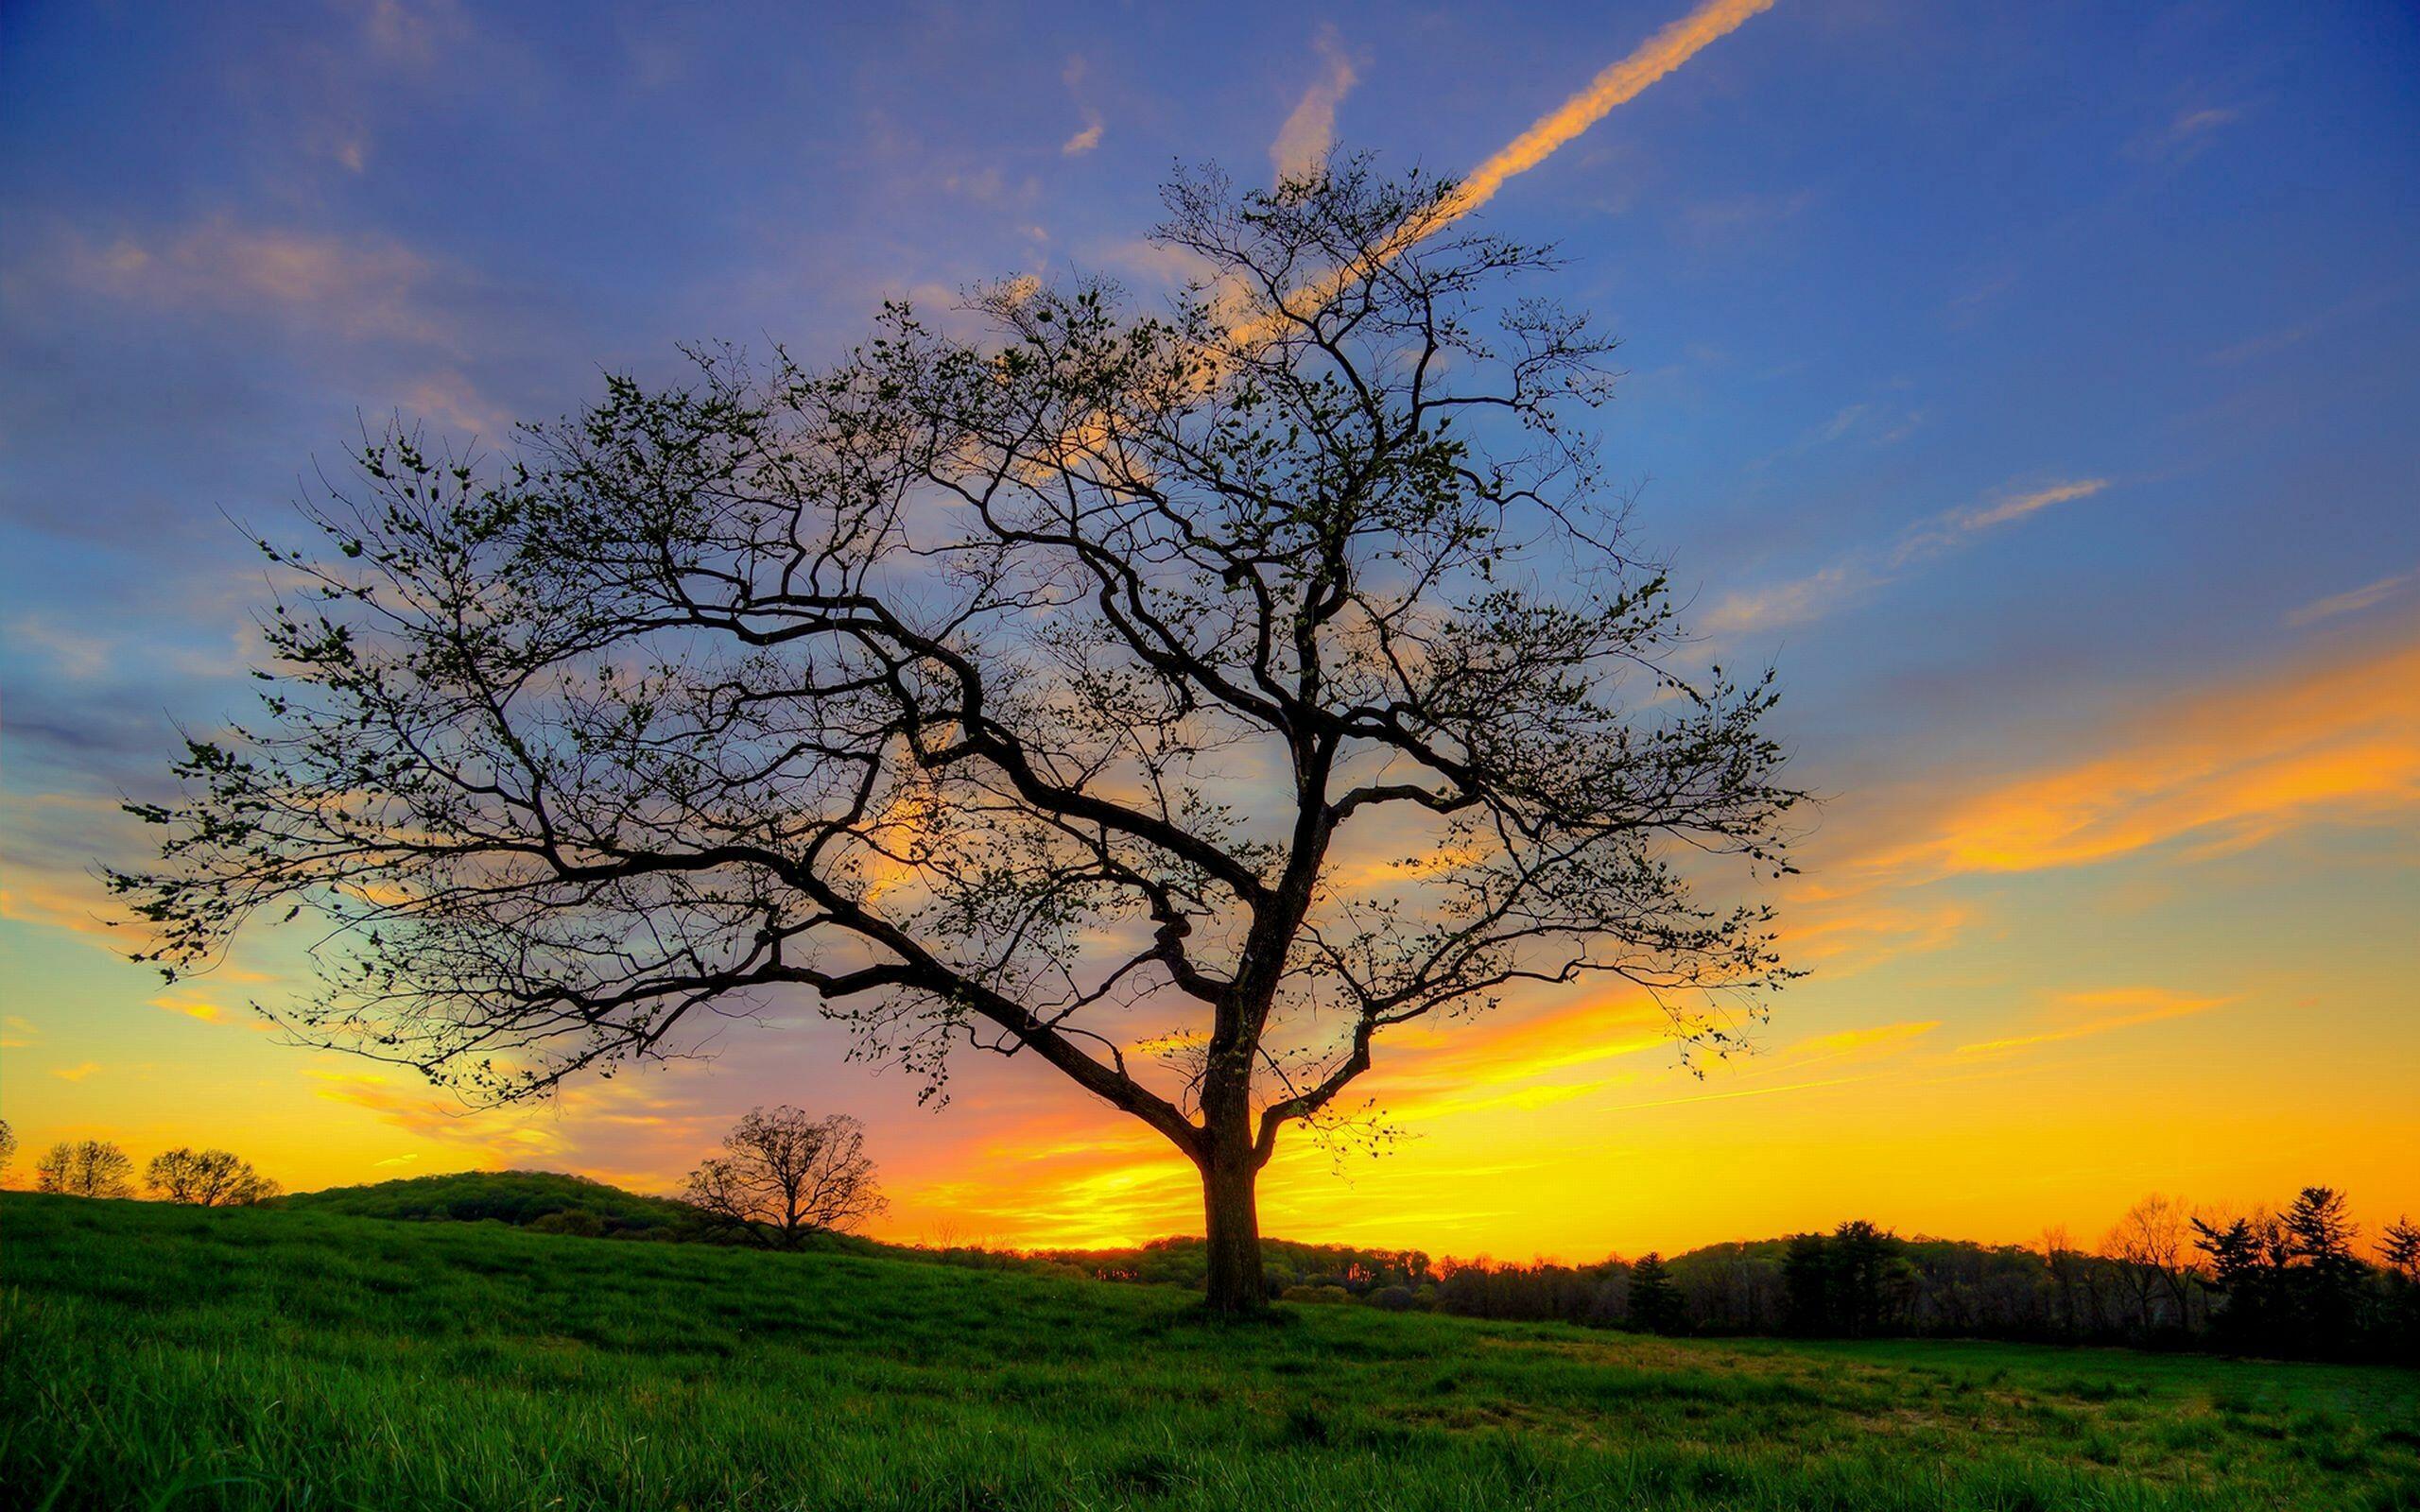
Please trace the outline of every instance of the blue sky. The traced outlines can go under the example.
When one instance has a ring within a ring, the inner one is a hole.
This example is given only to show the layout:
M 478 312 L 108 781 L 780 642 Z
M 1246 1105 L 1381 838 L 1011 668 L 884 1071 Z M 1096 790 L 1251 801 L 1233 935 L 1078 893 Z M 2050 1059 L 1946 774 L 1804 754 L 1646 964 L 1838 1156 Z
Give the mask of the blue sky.
M 2132 1076 L 2159 1159 L 2187 1161 L 2216 1101 L 2272 1083 L 2313 1114 L 2310 1165 L 2388 1170 L 2337 1147 L 2410 1132 L 2382 1110 L 2420 1063 L 2420 1031 L 2390 937 L 2420 902 L 2409 655 L 2420 633 L 2420 22 L 2406 5 L 1930 6 L 1889 0 L 1778 0 L 1504 187 L 1484 212 L 1493 230 L 1563 246 L 1564 293 L 1621 335 L 1627 377 L 1603 420 L 1614 475 L 1641 488 L 1637 523 L 1726 655 L 1780 662 L 1804 778 L 1829 796 L 1806 918 L 1864 910 L 1777 1029 L 1766 1084 L 1782 1091 L 1794 1046 L 1912 1023 L 1904 1065 L 1876 1071 L 1918 1125 L 1957 1065 L 1922 1045 L 2041 1040 L 2038 1073 L 1996 1073 L 1984 1103 Z M 609 369 L 669 375 L 683 339 L 782 340 L 808 358 L 843 346 L 887 296 L 938 305 L 987 277 L 1105 270 L 1150 297 L 1171 271 L 1143 242 L 1167 166 L 1208 160 L 1265 180 L 1279 145 L 1320 137 L 1448 173 L 1479 163 L 1686 8 L 1680 0 L 1589 7 L 483 7 L 396 0 L 367 5 L 9 6 L 0 24 L 0 769 L 11 1032 L 0 1092 L 23 1130 L 96 1127 L 158 1096 L 248 1134 L 191 1067 L 257 1084 L 285 1143 L 319 1110 L 431 1165 L 540 1148 L 419 1125 L 299 1051 L 153 1005 L 154 988 L 96 946 L 87 860 L 124 843 L 106 800 L 156 783 L 176 718 L 206 726 L 238 708 L 260 573 L 226 515 L 272 527 L 317 460 L 394 412 L 459 437 L 577 406 Z M 676 1080 L 674 1117 L 709 1121 L 795 1081 L 860 1107 L 925 1172 L 1063 1102 L 939 1125 L 803 1056 Z M 1539 1245 L 1578 1249 L 1778 1227 L 1746 1199 L 1681 1235 L 1627 1208 L 1587 1228 L 1538 1220 Z M 628 1177 L 680 1167 L 572 1108 L 556 1114 L 542 1154 Z M 1973 839 L 1977 816 L 2079 791 L 2107 801 L 2060 829 Z M 2150 1158 L 2038 1199 L 2094 1222 Z M 1928 1209 L 1911 1190 L 1900 1222 L 2007 1227 L 1999 1210 Z M 1441 1160 L 1538 1131 L 1494 1125 L 1405 1159 Z M 2203 1177 L 2258 1197 L 2282 1175 L 2245 1157 Z M 2066 999 L 2104 1007 L 2109 1033 L 2042 1032 Z M 1604 1141 L 1703 1142 L 1606 1111 Z M 1848 1141 L 1820 1115 L 1772 1113 L 1768 1134 Z M 964 1220 L 1017 1233 L 1061 1230 L 1005 1210 Z

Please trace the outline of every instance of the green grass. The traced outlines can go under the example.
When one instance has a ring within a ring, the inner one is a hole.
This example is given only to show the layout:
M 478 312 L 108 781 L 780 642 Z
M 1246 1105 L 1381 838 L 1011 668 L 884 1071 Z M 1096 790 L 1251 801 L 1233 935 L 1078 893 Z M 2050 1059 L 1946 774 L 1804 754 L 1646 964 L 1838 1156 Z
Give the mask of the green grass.
M 1304 1307 L 1241 1329 L 1203 1321 L 1183 1293 L 830 1254 L 794 1256 L 532 1234 L 493 1224 L 405 1224 L 295 1210 L 215 1211 L 10 1194 L 0 1201 L 0 1500 L 12 1506 L 139 1508 L 2420 1508 L 2420 1377 L 2394 1371 L 1957 1344 L 1793 1345 L 1675 1342 L 1342 1307 Z
M 489 1172 L 483 1171 L 403 1178 L 374 1184 L 288 1194 L 276 1200 L 279 1207 L 352 1216 L 417 1221 L 475 1221 L 490 1219 L 522 1228 L 536 1223 L 583 1220 L 594 1237 L 685 1237 L 702 1228 L 699 1212 L 678 1202 L 636 1194 L 570 1175 L 529 1171 Z

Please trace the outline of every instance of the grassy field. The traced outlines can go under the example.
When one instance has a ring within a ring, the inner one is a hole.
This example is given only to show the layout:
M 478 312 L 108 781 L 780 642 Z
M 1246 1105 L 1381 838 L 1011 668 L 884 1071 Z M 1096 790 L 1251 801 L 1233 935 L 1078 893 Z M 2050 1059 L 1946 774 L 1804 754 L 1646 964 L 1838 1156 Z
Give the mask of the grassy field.
M 0 1501 L 21 1507 L 565 1508 L 2420 1508 L 2420 1376 L 2394 1371 L 1956 1344 L 1804 1345 L 1678 1342 L 1339 1307 L 1289 1308 L 1274 1322 L 1234 1330 L 1199 1320 L 1181 1293 L 835 1255 L 793 1256 L 531 1234 L 487 1224 L 405 1224 L 301 1211 L 209 1211 L 9 1194 L 0 1200 Z

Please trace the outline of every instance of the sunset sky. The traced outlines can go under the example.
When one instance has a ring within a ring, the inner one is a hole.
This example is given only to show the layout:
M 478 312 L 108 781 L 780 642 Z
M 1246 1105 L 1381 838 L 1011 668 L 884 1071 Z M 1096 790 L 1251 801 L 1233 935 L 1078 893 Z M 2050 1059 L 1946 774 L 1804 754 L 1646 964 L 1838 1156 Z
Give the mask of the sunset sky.
M 841 1063 L 845 1040 L 800 1001 L 724 1031 L 709 1057 L 572 1089 L 548 1108 L 477 1114 L 371 1063 L 284 1045 L 245 1006 L 297 981 L 294 942 L 263 935 L 219 972 L 171 988 L 118 956 L 92 865 L 142 858 L 118 797 L 158 795 L 178 721 L 203 730 L 245 710 L 263 574 L 231 518 L 274 527 L 315 466 L 395 412 L 465 439 L 581 404 L 606 369 L 669 376 L 678 341 L 724 336 L 832 355 L 889 296 L 942 305 L 979 279 L 1097 269 L 1153 297 L 1173 271 L 1144 241 L 1168 165 L 1211 160 L 1257 181 L 1335 142 L 1481 181 L 1491 228 L 1564 248 L 1563 293 L 1622 338 L 1618 395 L 1599 420 L 1643 543 L 1671 561 L 1708 651 L 1781 667 L 1795 778 L 1825 800 L 1780 903 L 1789 957 L 1813 973 L 1779 998 L 1756 1056 L 1685 1070 L 1634 996 L 1605 988 L 1527 997 L 1492 1018 L 1396 1040 L 1370 1086 L 1415 1137 L 1376 1161 L 1291 1143 L 1265 1181 L 1263 1229 L 1280 1236 L 1585 1260 L 1872 1218 L 1905 1231 L 2016 1242 L 2056 1224 L 2090 1239 L 2146 1192 L 2247 1205 L 2330 1182 L 2375 1226 L 2420 1198 L 2420 24 L 2403 3 L 1944 6 L 1910 0 L 1629 0 L 1599 7 L 1303 6 L 482 7 L 413 0 L 231 7 L 35 4 L 0 9 L 0 1104 L 29 1154 L 62 1137 L 230 1146 L 297 1189 L 493 1165 L 540 1166 L 667 1191 L 748 1106 L 783 1101 L 862 1117 L 895 1206 L 883 1233 L 1021 1245 L 1119 1243 L 1200 1228 L 1196 1177 L 1151 1134 L 1026 1062 L 967 1061 L 947 1109 L 919 1109 L 914 1079 Z

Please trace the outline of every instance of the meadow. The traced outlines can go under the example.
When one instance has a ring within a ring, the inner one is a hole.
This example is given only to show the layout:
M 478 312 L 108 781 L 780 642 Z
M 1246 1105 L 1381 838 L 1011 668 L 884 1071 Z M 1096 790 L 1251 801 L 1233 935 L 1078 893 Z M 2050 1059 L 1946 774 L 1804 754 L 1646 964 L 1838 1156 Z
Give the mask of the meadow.
M 304 1209 L 224 1211 L 9 1194 L 0 1198 L 0 1486 L 9 1505 L 38 1508 L 1552 1508 L 2124 1509 L 2420 1508 L 2420 1375 L 2397 1370 L 1934 1341 L 1845 1344 L 1674 1340 L 1338 1306 L 1289 1306 L 1266 1324 L 1209 1323 L 1184 1292 L 824 1252 L 792 1255 L 530 1233 L 493 1223 L 406 1223 Z

